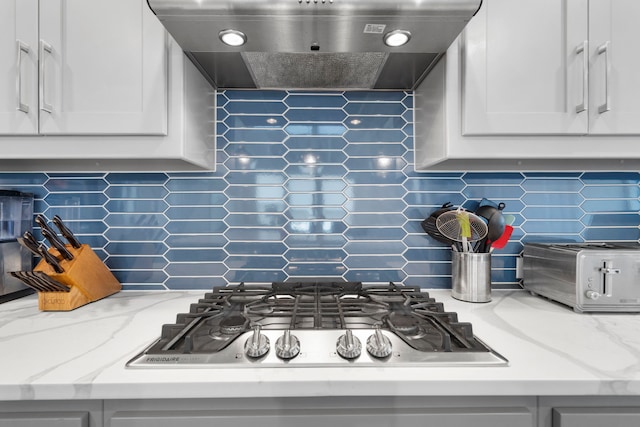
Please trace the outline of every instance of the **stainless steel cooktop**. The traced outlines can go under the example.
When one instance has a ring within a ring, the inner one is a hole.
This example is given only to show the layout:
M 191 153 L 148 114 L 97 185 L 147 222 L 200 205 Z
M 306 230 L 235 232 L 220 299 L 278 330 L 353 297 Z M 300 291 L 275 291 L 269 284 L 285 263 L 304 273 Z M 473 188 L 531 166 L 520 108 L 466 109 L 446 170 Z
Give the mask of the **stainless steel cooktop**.
M 260 285 L 241 284 L 215 288 L 191 306 L 188 313 L 177 314 L 176 323 L 164 325 L 159 339 L 127 363 L 128 367 L 158 368 L 163 367 L 212 367 L 363 366 L 466 365 L 475 366 L 494 366 L 507 365 L 508 361 L 473 335 L 472 324 L 459 321 L 456 313 L 446 312 L 443 305 L 418 288 L 391 283 L 366 285 L 358 282 L 315 280 L 299 280 Z

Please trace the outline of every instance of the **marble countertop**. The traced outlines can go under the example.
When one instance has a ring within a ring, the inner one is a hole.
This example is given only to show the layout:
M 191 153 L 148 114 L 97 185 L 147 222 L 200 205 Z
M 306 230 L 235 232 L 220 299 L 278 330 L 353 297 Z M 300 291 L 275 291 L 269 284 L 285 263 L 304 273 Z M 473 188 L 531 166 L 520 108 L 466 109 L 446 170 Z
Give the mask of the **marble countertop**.
M 374 395 L 413 396 L 492 395 L 496 396 L 593 395 L 640 395 L 640 314 L 578 314 L 567 308 L 521 291 L 493 291 L 493 302 L 482 304 L 465 303 L 452 298 L 447 290 L 429 290 L 430 295 L 444 303 L 446 310 L 458 312 L 459 321 L 472 322 L 475 335 L 509 360 L 508 367 L 390 367 L 304 368 L 126 369 L 125 363 L 157 338 L 162 324 L 174 322 L 176 313 L 188 311 L 189 305 L 203 295 L 205 291 L 137 292 L 122 292 L 69 312 L 39 312 L 35 295 L 0 304 L 0 400 L 168 398 L 182 397 L 370 396 Z

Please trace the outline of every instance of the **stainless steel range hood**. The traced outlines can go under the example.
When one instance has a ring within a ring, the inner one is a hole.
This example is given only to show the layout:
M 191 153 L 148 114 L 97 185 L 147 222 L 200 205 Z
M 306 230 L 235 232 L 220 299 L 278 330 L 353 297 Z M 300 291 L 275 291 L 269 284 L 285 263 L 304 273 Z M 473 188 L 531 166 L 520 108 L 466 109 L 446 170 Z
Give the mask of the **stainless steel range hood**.
M 148 0 L 150 7 L 187 54 L 217 89 L 395 90 L 413 90 L 454 40 L 481 5 L 482 0 Z M 385 44 L 384 37 L 394 34 L 410 36 L 407 44 L 395 48 Z M 233 35 L 244 45 L 233 47 L 222 42 L 221 37 L 224 32 Z

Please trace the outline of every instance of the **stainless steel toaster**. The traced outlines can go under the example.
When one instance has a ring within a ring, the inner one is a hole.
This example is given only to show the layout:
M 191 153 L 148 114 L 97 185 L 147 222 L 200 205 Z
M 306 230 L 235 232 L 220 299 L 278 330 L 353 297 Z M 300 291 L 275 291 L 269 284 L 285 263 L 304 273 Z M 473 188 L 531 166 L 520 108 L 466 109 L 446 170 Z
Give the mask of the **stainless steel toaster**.
M 572 307 L 577 312 L 640 312 L 640 245 L 633 243 L 603 243 L 525 243 L 523 254 L 523 287 L 530 292 Z

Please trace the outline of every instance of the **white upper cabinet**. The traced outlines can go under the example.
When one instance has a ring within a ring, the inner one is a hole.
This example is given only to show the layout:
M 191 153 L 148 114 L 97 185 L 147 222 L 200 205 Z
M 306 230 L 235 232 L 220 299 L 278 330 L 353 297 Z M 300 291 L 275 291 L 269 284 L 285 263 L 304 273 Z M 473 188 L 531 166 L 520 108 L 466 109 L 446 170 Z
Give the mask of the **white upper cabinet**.
M 576 53 L 576 48 L 583 45 L 587 38 L 587 0 L 486 0 L 479 11 L 466 27 L 463 40 L 463 133 L 468 135 L 493 134 L 557 134 L 564 133 L 583 134 L 587 132 L 587 114 L 577 114 L 575 106 L 584 100 L 587 88 L 582 89 L 582 63 L 586 53 Z
M 169 35 L 144 0 L 0 0 L 0 147 L 0 171 L 178 171 L 215 169 L 216 92 Z
M 0 134 L 33 134 L 38 132 L 38 93 L 37 88 L 38 70 L 37 66 L 38 36 L 37 30 L 38 20 L 38 0 L 0 0 Z
M 640 57 L 635 53 L 640 35 L 640 2 L 634 0 L 485 0 L 477 16 L 467 25 L 462 42 L 462 130 L 464 135 L 531 135 L 640 134 L 640 102 Z
M 589 133 L 594 134 L 640 134 L 640 56 L 638 46 L 640 39 L 640 0 L 589 0 L 589 55 L 590 59 L 589 76 Z
M 135 134 L 160 135 L 167 133 L 167 54 L 164 30 L 144 1 L 118 0 L 103 1 L 87 0 L 0 0 L 0 53 L 4 59 L 0 63 L 0 104 L 0 133 L 7 135 L 35 133 L 50 135 L 60 134 L 75 135 Z
M 415 170 L 420 171 L 443 170 L 557 170 L 639 170 L 640 166 L 640 58 L 635 45 L 640 38 L 640 0 L 484 0 L 481 9 L 414 93 L 415 131 Z

